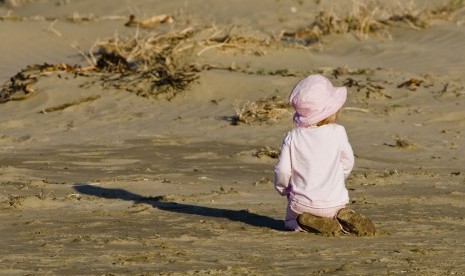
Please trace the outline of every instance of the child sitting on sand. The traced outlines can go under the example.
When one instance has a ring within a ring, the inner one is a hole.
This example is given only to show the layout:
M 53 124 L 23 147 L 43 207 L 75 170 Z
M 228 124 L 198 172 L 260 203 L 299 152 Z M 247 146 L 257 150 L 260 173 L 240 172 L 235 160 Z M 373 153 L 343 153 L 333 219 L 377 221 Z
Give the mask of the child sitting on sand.
M 359 235 L 373 235 L 376 230 L 369 219 L 346 208 L 349 199 L 348 192 L 345 186 L 345 179 L 349 176 L 354 164 L 354 155 L 344 127 L 335 123 L 340 110 L 346 100 L 347 92 L 346 87 L 334 87 L 326 77 L 317 74 L 308 76 L 295 85 L 290 96 L 290 100 L 295 110 L 293 119 L 295 128 L 288 132 L 283 142 L 281 152 L 275 170 L 275 177 L 274 184 L 277 191 L 288 198 L 288 203 L 285 221 L 286 230 L 303 231 L 326 234 L 351 233 Z

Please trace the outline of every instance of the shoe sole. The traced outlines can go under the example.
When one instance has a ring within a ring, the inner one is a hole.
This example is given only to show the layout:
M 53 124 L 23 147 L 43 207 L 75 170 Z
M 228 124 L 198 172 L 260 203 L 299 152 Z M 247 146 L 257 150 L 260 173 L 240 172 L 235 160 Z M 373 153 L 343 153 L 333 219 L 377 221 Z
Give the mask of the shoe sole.
M 332 235 L 336 235 L 341 232 L 341 227 L 338 222 L 334 219 L 324 217 L 320 217 L 307 213 L 305 213 L 298 216 L 297 221 L 300 227 L 305 230 L 309 232 L 320 234 Z
M 375 227 L 370 219 L 349 209 L 341 209 L 337 215 L 337 219 L 344 229 L 345 231 L 356 234 L 360 236 L 371 236 L 375 235 L 376 231 Z

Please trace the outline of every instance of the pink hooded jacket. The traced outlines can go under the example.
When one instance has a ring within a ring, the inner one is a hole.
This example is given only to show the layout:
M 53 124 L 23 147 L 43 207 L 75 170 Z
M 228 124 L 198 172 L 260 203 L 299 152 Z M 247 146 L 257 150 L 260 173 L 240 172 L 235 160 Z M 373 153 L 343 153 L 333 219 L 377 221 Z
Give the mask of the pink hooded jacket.
M 327 208 L 347 204 L 349 201 L 348 192 L 345 186 L 345 180 L 350 173 L 354 165 L 354 156 L 344 127 L 337 124 L 329 124 L 318 127 L 297 127 L 287 133 L 282 146 L 281 153 L 277 164 L 275 168 L 275 179 L 274 184 L 277 191 L 282 195 L 287 195 L 289 199 L 313 208 Z

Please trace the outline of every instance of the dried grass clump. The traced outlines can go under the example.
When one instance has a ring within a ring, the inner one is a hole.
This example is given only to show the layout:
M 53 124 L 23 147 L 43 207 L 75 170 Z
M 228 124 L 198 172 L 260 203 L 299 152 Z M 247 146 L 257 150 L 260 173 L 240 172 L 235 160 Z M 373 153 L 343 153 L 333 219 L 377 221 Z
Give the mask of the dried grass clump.
M 252 54 L 258 56 L 264 55 L 266 51 L 260 47 L 270 47 L 272 43 L 272 39 L 269 35 L 265 35 L 256 31 L 252 32 L 249 30 L 235 26 L 228 28 L 219 28 L 215 26 L 206 31 L 213 31 L 213 33 L 198 43 L 204 47 L 196 54 L 199 56 L 211 49 L 219 49 L 224 51 L 229 50 L 239 51 L 243 53 Z
M 4 103 L 13 100 L 24 100 L 36 94 L 36 90 L 33 85 L 38 81 L 40 77 L 52 74 L 56 72 L 71 73 L 78 75 L 82 74 L 80 66 L 72 66 L 64 63 L 58 64 L 46 64 L 38 64 L 30 65 L 23 69 L 12 77 L 0 87 L 0 103 Z
M 450 20 L 451 16 L 457 11 L 462 10 L 465 8 L 465 0 L 450 0 L 449 2 L 444 5 L 439 7 L 436 9 L 429 11 L 429 15 L 431 18 L 440 19 Z
M 253 102 L 247 102 L 240 106 L 237 103 L 235 106 L 235 111 L 236 115 L 232 118 L 232 124 L 236 125 L 240 123 L 244 123 L 248 124 L 268 122 L 274 122 L 279 120 L 290 115 L 290 104 L 286 101 L 279 99 L 276 97 L 272 97 L 270 98 L 263 99 Z
M 38 0 L 1 0 L 0 3 L 0 4 L 3 3 L 12 7 L 18 7 L 25 4 L 37 1 Z
M 401 83 L 402 84 L 397 85 L 397 88 L 406 88 L 412 91 L 416 91 L 417 87 L 418 87 L 424 83 L 424 80 L 413 78 L 410 79 L 406 81 Z
M 89 54 L 80 53 L 87 59 L 90 66 L 83 68 L 79 66 L 71 66 L 66 64 L 48 65 L 32 65 L 22 70 L 1 87 L 0 94 L 0 103 L 15 99 L 21 100 L 35 94 L 32 85 L 36 83 L 41 76 L 57 72 L 64 72 L 84 76 L 100 76 L 98 80 L 93 79 L 83 86 L 88 86 L 99 82 L 105 87 L 110 88 L 123 89 L 145 97 L 163 97 L 169 99 L 173 98 L 178 92 L 185 90 L 190 83 L 197 79 L 200 69 L 193 65 L 189 64 L 183 59 L 186 55 L 182 56 L 178 54 L 195 32 L 191 27 L 180 31 L 172 31 L 162 34 L 150 32 L 140 38 L 138 32 L 135 36 L 128 39 L 121 39 L 117 37 L 103 41 L 97 41 L 92 47 Z
M 174 20 L 173 16 L 165 14 L 161 14 L 163 15 L 157 15 L 147 19 L 140 21 L 136 19 L 135 15 L 130 15 L 129 19 L 125 24 L 126 28 L 127 27 L 148 28 L 147 29 L 153 28 L 160 24 L 166 23 L 170 24 L 174 22 Z
M 359 5 L 359 6 L 354 7 L 353 12 L 344 16 L 339 16 L 333 12 L 321 11 L 310 25 L 292 32 L 284 32 L 282 36 L 283 40 L 292 42 L 293 41 L 307 46 L 313 43 L 321 41 L 322 37 L 331 34 L 337 34 L 354 33 L 359 36 L 364 37 L 373 34 L 385 38 L 389 38 L 390 36 L 385 23 L 378 20 L 375 17 L 378 10 L 369 11 L 367 7 Z
M 10 207 L 16 208 L 22 205 L 22 203 L 26 197 L 27 196 L 19 195 L 8 195 L 8 203 Z
M 92 97 L 87 97 L 79 99 L 79 100 L 63 104 L 47 108 L 43 109 L 41 112 L 44 114 L 53 112 L 60 111 L 72 106 L 76 106 L 81 104 L 86 103 L 92 102 L 96 100 L 100 99 L 100 96 L 90 96 Z
M 392 144 L 384 143 L 384 145 L 395 148 L 402 149 L 413 149 L 417 147 L 418 146 L 414 143 L 404 138 L 400 137 L 396 137 L 395 140 L 395 144 Z
M 178 51 L 194 33 L 190 27 L 181 31 L 173 31 L 163 34 L 159 34 L 151 32 L 141 37 L 137 35 L 131 38 L 122 40 L 118 38 L 110 39 L 102 42 L 98 42 L 93 46 L 98 49 L 90 54 L 91 61 L 94 65 L 94 70 L 98 72 L 103 73 L 101 79 L 104 85 L 129 91 L 145 97 L 156 97 L 163 96 L 169 99 L 175 96 L 176 93 L 183 90 L 193 81 L 198 78 L 199 69 L 194 66 L 183 63 L 177 55 Z
M 275 159 L 279 158 L 280 152 L 280 150 L 276 148 L 274 148 L 267 146 L 268 147 L 264 147 L 257 150 L 253 155 L 254 156 L 258 158 L 261 158 L 265 156 L 268 157 Z
M 332 76 L 337 79 L 341 76 L 344 75 L 371 75 L 373 74 L 374 70 L 369 68 L 364 68 L 352 69 L 345 67 L 336 67 L 338 68 L 334 68 L 329 72 L 326 73 L 333 75 Z M 320 73 L 325 74 L 325 72 L 323 69 Z
M 385 39 L 390 37 L 389 28 L 398 23 L 403 23 L 415 29 L 422 29 L 427 27 L 430 21 L 435 19 L 450 20 L 454 12 L 465 8 L 465 0 L 451 0 L 445 4 L 434 9 L 414 10 L 402 6 L 397 8 L 393 11 L 386 8 L 372 7 L 366 5 L 358 4 L 354 5 L 352 12 L 341 16 L 334 12 L 322 11 L 316 16 L 314 21 L 309 25 L 292 32 L 284 32 L 281 36 L 281 40 L 287 42 L 292 42 L 308 46 L 313 43 L 321 41 L 322 37 L 331 34 L 341 34 L 352 33 L 361 38 L 372 36 Z M 398 14 L 398 9 L 405 12 Z
M 465 8 L 465 0 L 451 0 L 444 4 L 432 9 L 427 9 L 417 10 L 410 8 L 404 8 L 405 12 L 401 14 L 393 14 L 386 19 L 380 19 L 380 21 L 388 25 L 392 25 L 399 22 L 404 23 L 411 27 L 415 29 L 423 29 L 429 26 L 431 21 L 436 20 L 452 20 L 453 15 L 457 11 Z

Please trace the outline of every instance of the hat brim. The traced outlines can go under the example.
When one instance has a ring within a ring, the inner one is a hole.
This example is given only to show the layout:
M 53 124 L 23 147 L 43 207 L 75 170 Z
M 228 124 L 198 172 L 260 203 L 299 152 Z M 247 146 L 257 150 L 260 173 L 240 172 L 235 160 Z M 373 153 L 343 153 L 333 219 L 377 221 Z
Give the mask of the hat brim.
M 335 87 L 334 91 L 333 96 L 327 103 L 323 109 L 319 113 L 308 116 L 303 116 L 296 112 L 293 119 L 295 126 L 300 127 L 305 127 L 309 126 L 314 125 L 323 120 L 336 113 L 340 109 L 341 109 L 345 102 L 347 97 L 347 91 L 346 87 Z

